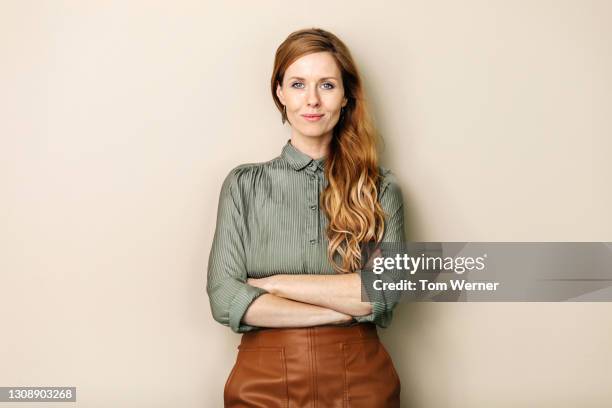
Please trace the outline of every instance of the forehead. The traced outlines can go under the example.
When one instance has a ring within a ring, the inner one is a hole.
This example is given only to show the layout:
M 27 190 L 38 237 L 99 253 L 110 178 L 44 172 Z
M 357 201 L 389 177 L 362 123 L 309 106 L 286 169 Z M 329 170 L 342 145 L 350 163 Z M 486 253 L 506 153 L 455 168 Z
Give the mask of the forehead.
M 314 77 L 322 78 L 325 77 L 340 77 L 340 70 L 333 56 L 328 52 L 319 52 L 302 56 L 292 63 L 286 70 L 285 75 L 288 78 L 294 76 L 305 78 Z

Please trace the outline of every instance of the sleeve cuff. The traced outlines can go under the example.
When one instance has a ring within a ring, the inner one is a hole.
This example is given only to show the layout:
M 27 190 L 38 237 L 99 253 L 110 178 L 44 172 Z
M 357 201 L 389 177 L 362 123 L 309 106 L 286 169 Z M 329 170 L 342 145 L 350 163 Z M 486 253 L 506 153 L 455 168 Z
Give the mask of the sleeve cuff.
M 249 285 L 245 285 L 243 290 L 236 294 L 236 295 L 232 301 L 229 312 L 229 326 L 231 330 L 237 333 L 241 333 L 257 329 L 260 327 L 244 324 L 240 324 L 243 316 L 248 308 L 255 299 L 263 294 L 268 293 L 266 290 Z
M 373 323 L 382 328 L 388 327 L 392 319 L 392 310 L 388 310 L 386 300 L 383 293 L 377 294 L 377 300 L 369 300 L 372 307 L 372 312 L 367 315 L 352 317 L 359 323 Z M 356 272 L 359 276 L 364 286 L 362 275 L 363 271 L 358 269 Z M 366 300 L 369 296 L 366 293 Z M 363 285 L 362 289 L 364 291 Z
M 382 328 L 388 327 L 392 317 L 392 311 L 387 311 L 385 305 L 380 302 L 371 302 L 372 307 L 372 311 L 370 314 L 362 316 L 354 316 L 354 318 L 357 322 L 362 323 L 372 322 Z

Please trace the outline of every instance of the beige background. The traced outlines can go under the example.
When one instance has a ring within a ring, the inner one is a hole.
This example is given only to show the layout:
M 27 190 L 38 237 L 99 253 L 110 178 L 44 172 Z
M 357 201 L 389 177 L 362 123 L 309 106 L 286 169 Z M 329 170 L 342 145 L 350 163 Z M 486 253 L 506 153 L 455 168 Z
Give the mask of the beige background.
M 404 189 L 410 239 L 433 241 L 612 241 L 610 174 L 612 91 L 611 1 L 404 1 L 379 3 L 368 1 L 251 2 L 155 1 L 13 1 L 0 4 L 0 325 L 0 385 L 77 385 L 79 407 L 221 407 L 223 385 L 234 360 L 239 336 L 212 320 L 205 290 L 205 268 L 212 238 L 219 188 L 226 173 L 238 163 L 263 161 L 276 156 L 289 136 L 269 95 L 268 82 L 276 47 L 294 29 L 317 26 L 336 32 L 350 47 L 363 74 L 377 122 L 387 144 L 382 163 L 394 170 Z M 391 329 L 380 330 L 402 378 L 404 407 L 606 407 L 612 405 L 612 307 L 610 303 L 478 304 L 439 304 L 400 305 Z

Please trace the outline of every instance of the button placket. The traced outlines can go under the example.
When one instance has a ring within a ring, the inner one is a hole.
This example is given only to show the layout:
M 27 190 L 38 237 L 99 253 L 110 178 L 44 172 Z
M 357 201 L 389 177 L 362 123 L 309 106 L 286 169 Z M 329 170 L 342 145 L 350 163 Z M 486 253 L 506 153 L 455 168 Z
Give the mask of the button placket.
M 309 242 L 312 246 L 318 243 L 318 239 L 319 219 L 318 213 L 319 181 L 317 175 L 313 172 L 309 171 L 309 178 L 308 205 L 311 213 L 310 215 Z M 316 164 L 314 162 L 309 166 L 309 170 L 313 170 L 316 168 Z

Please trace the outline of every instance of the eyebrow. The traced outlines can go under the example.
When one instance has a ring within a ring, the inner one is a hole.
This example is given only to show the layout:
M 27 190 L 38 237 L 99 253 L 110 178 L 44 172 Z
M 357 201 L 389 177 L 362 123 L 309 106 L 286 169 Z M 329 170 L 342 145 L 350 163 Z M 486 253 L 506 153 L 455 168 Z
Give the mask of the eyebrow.
M 338 79 L 339 78 L 331 76 L 333 77 L 326 77 L 319 79 L 322 80 L 327 80 L 332 79 L 338 81 Z M 305 80 L 304 78 L 300 77 L 292 76 L 294 77 L 290 77 L 288 80 L 296 79 L 299 80 Z

